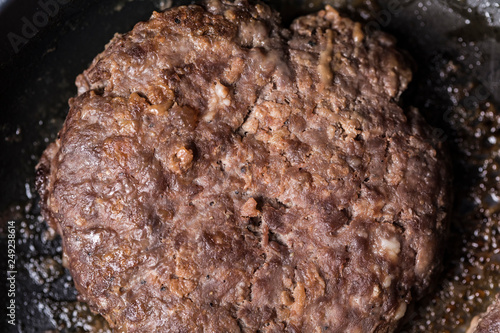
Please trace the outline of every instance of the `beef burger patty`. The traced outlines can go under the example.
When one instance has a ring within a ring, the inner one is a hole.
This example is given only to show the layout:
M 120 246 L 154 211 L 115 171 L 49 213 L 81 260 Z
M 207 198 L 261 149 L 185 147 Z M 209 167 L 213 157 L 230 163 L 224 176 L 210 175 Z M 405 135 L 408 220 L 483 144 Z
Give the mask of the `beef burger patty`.
M 365 32 L 361 25 L 339 15 L 331 6 L 313 15 L 297 18 L 288 29 L 281 28 L 278 14 L 263 4 L 211 0 L 202 5 L 184 6 L 153 14 L 149 21 L 138 23 L 131 32 L 116 36 L 77 79 L 78 95 L 70 100 L 70 110 L 58 139 L 47 148 L 37 168 L 37 185 L 44 217 L 62 236 L 64 251 L 80 298 L 105 317 L 117 332 L 385 332 L 394 330 L 411 300 L 422 295 L 439 265 L 439 244 L 446 228 L 445 218 L 448 201 L 446 165 L 440 151 L 440 144 L 429 135 L 430 129 L 415 110 L 402 111 L 396 101 L 411 79 L 410 67 L 390 36 L 378 31 Z

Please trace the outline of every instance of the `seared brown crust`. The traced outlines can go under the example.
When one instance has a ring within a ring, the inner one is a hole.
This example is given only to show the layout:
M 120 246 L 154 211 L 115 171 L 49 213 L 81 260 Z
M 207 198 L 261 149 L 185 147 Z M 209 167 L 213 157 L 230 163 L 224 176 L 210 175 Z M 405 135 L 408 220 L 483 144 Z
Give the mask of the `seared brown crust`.
M 44 216 L 61 234 L 75 284 L 82 297 L 120 332 L 382 332 L 394 330 L 412 297 L 423 293 L 437 267 L 437 245 L 444 232 L 447 174 L 436 142 L 427 136 L 427 128 L 414 109 L 405 114 L 395 102 L 411 78 L 411 72 L 389 36 L 379 32 L 365 36 L 360 25 L 338 15 L 332 8 L 296 20 L 289 31 L 278 26 L 278 16 L 265 5 L 211 0 L 204 6 L 177 7 L 162 13 L 154 13 L 150 21 L 137 24 L 131 32 L 116 36 L 77 81 L 80 95 L 70 100 L 70 111 L 57 142 L 49 146 L 38 167 L 38 184 Z
M 471 326 L 467 332 L 476 333 L 500 333 L 500 293 L 495 298 L 494 302 L 490 305 L 485 313 L 480 316 L 475 317 Z

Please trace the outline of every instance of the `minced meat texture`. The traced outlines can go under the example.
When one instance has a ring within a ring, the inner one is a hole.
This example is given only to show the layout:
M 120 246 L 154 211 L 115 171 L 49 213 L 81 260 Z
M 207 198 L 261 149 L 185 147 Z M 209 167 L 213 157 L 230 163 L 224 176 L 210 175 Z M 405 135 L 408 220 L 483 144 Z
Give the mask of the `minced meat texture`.
M 475 317 L 472 322 L 470 327 L 466 333 L 500 333 L 500 293 L 495 298 L 493 303 L 489 306 L 486 312 L 480 316 Z
M 153 14 L 149 21 L 138 23 L 131 32 L 116 36 L 77 80 L 78 95 L 70 100 L 70 110 L 58 139 L 47 148 L 37 168 L 37 185 L 45 218 L 62 236 L 64 253 L 81 299 L 106 318 L 117 332 L 386 332 L 394 330 L 412 300 L 424 293 L 439 266 L 440 243 L 446 227 L 445 218 L 448 202 L 446 163 L 440 152 L 440 144 L 415 109 L 404 112 L 396 103 L 411 78 L 410 67 L 390 36 L 378 31 L 366 33 L 361 25 L 341 16 L 331 8 L 296 19 L 287 30 L 279 25 L 279 15 L 263 4 L 211 0 L 204 4 L 179 7 Z

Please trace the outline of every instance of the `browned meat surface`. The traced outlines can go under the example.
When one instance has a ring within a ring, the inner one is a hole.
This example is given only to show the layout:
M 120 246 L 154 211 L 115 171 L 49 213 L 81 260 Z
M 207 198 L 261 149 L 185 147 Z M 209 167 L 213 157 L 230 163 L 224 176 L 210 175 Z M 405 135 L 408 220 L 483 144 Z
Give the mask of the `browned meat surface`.
M 405 113 L 395 102 L 411 78 L 411 70 L 389 36 L 377 31 L 365 36 L 361 25 L 338 15 L 332 8 L 296 20 L 289 29 L 280 28 L 278 15 L 264 5 L 213 0 L 203 5 L 174 8 L 163 13 L 154 13 L 150 21 L 138 24 L 129 34 L 117 35 L 84 73 L 77 78 L 78 96 L 70 100 L 70 110 L 58 140 L 47 148 L 37 168 L 37 183 L 45 218 L 62 236 L 65 256 L 82 300 L 104 316 L 118 332 L 384 332 L 394 330 L 412 299 L 423 294 L 439 265 L 439 245 L 445 230 L 448 178 L 439 145 L 428 134 L 428 128 L 414 109 Z
M 498 294 L 494 301 L 483 315 L 475 317 L 472 322 L 470 327 L 467 333 L 500 333 L 500 294 Z

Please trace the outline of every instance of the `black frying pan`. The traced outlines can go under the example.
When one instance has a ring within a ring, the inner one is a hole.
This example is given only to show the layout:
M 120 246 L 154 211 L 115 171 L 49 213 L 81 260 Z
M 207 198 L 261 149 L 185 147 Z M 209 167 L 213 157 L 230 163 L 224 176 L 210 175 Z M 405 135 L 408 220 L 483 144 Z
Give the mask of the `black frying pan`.
M 420 301 L 410 314 L 402 331 L 423 332 L 463 332 L 472 316 L 484 311 L 500 284 L 500 232 L 498 219 L 500 190 L 496 177 L 499 169 L 500 120 L 493 101 L 500 99 L 500 10 L 498 1 L 486 0 L 380 0 L 377 4 L 372 0 L 278 0 L 269 2 L 281 12 L 286 25 L 296 16 L 317 10 L 329 3 L 347 15 L 366 22 L 369 29 L 383 29 L 397 36 L 401 47 L 407 50 L 415 59 L 417 69 L 414 81 L 403 97 L 403 106 L 416 105 L 436 129 L 434 133 L 450 147 L 455 173 L 456 202 L 452 218 L 451 234 L 442 277 L 430 296 Z M 34 167 L 48 142 L 53 141 L 65 118 L 68 98 L 75 94 L 74 79 L 103 48 L 116 32 L 127 32 L 138 21 L 147 19 L 152 11 L 191 2 L 164 0 L 40 0 L 0 0 L 0 267 L 2 271 L 0 275 L 0 332 L 105 332 L 109 330 L 103 319 L 91 313 L 85 304 L 79 303 L 68 272 L 63 267 L 60 239 L 51 232 L 40 217 L 34 186 Z M 9 268 L 8 236 L 10 230 L 15 230 L 16 242 L 14 269 Z M 10 285 L 6 270 L 15 270 L 15 296 L 9 297 Z M 15 325 L 9 325 L 8 309 L 11 299 L 15 299 Z

